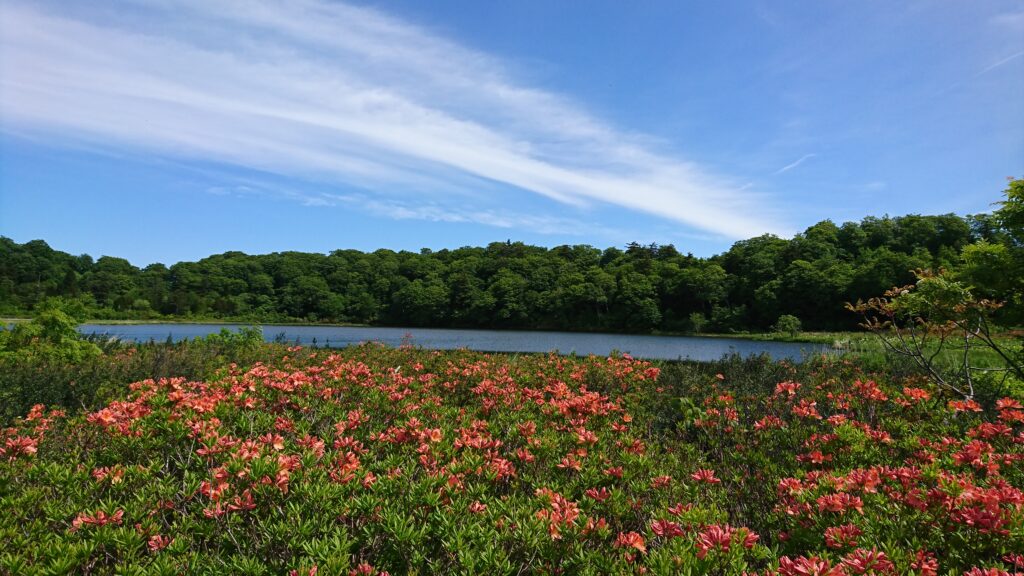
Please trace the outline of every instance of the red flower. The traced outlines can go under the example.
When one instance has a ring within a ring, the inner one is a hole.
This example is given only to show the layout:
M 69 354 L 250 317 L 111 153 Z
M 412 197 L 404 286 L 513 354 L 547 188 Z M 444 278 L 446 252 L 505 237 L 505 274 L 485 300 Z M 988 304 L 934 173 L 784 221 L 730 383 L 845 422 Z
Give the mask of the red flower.
M 538 511 L 535 515 L 539 518 L 549 520 L 549 533 L 553 539 L 561 539 L 561 528 L 570 525 L 574 525 L 576 520 L 579 516 L 579 508 L 576 503 L 568 500 L 563 495 L 546 488 L 540 488 L 535 491 L 538 496 L 547 497 L 550 501 L 550 509 Z
M 779 576 L 847 576 L 841 565 L 832 567 L 829 561 L 815 557 L 800 557 L 793 559 L 784 556 L 780 559 L 779 572 Z
M 597 443 L 599 439 L 597 435 L 590 431 L 584 428 L 580 428 L 577 432 L 577 442 L 580 444 L 588 444 L 592 445 Z
M 659 476 L 652 479 L 651 486 L 656 489 L 667 487 L 671 482 L 671 477 L 666 475 L 662 475 L 664 476 Z
M 148 549 L 154 552 L 161 550 L 165 548 L 172 543 L 173 540 L 167 536 L 163 535 L 153 535 L 148 541 Z
M 805 398 L 792 408 L 791 411 L 795 416 L 803 418 L 821 420 L 822 418 L 816 408 L 817 403 L 815 401 L 811 401 Z
M 854 496 L 844 493 L 834 494 L 820 496 L 817 500 L 818 510 L 840 513 L 843 513 L 852 508 L 863 514 L 863 503 L 860 497 Z
M 616 547 L 633 548 L 642 553 L 646 553 L 646 544 L 642 536 L 633 531 L 625 533 L 619 533 L 616 539 L 615 544 Z
M 769 415 L 756 422 L 753 429 L 758 431 L 770 428 L 784 428 L 785 426 L 783 421 L 778 417 Z
M 1017 554 L 1008 554 L 1003 556 L 1002 559 L 1006 562 L 1018 568 L 1024 568 L 1024 554 L 1015 553 Z
M 558 468 L 567 469 L 578 471 L 582 470 L 582 463 L 576 458 L 574 454 L 569 454 L 563 458 L 557 466 Z
M 1005 422 L 1011 422 L 1024 423 L 1024 407 L 1019 401 L 1009 398 L 1002 398 L 996 402 L 996 407 L 999 412 L 999 418 Z
M 931 398 L 931 394 L 927 391 L 921 388 L 903 387 L 903 393 L 911 403 L 916 403 L 928 400 Z
M 245 511 L 254 509 L 256 505 L 250 490 L 246 490 L 240 495 L 235 497 L 227 506 L 228 511 Z
M 814 450 L 805 454 L 801 454 L 796 457 L 797 461 L 803 462 L 807 462 L 812 464 L 819 465 L 833 460 L 833 456 L 830 454 L 824 454 L 819 450 Z
M 801 386 L 798 382 L 786 381 L 777 384 L 775 388 L 774 395 L 778 396 L 782 394 L 786 394 L 790 397 L 793 397 Z
M 679 503 L 675 505 L 668 508 L 668 512 L 676 516 L 681 516 L 685 512 L 690 510 L 694 507 L 692 503 L 688 503 L 684 504 L 683 503 Z
M 879 402 L 885 402 L 889 397 L 882 391 L 874 381 L 868 381 L 864 382 L 857 380 L 854 384 L 854 388 L 861 397 L 867 400 Z
M 517 424 L 517 428 L 520 434 L 527 438 L 532 437 L 536 432 L 536 424 L 532 421 L 528 421 L 523 423 Z
M 651 529 L 658 537 L 669 538 L 682 536 L 684 533 L 679 524 L 675 522 L 666 520 L 656 520 L 651 523 Z
M 965 572 L 964 576 L 1012 576 L 1008 571 L 997 568 L 989 568 L 973 567 L 970 571 Z
M 534 462 L 535 456 L 527 448 L 523 447 L 516 450 L 515 454 L 517 458 L 526 463 Z
M 13 461 L 17 457 L 21 455 L 27 456 L 31 456 L 37 453 L 38 447 L 38 441 L 34 438 L 23 436 L 16 437 L 7 439 L 4 446 L 0 448 L 0 457 L 7 456 L 9 460 Z
M 855 575 L 872 574 L 893 574 L 895 571 L 894 566 L 884 553 L 872 548 L 871 550 L 859 549 L 855 550 L 843 558 L 842 563 L 845 566 Z
M 982 407 L 975 400 L 964 400 L 962 401 L 950 401 L 948 404 L 949 408 L 956 412 L 967 412 L 965 411 L 982 412 Z
M 607 521 L 603 518 L 599 518 L 595 521 L 593 517 L 588 518 L 583 529 L 583 534 L 587 535 L 594 532 L 598 530 L 602 530 L 607 528 Z
M 84 513 L 79 514 L 72 522 L 72 531 L 77 530 L 83 526 L 103 526 L 108 524 L 121 525 L 122 523 L 124 512 L 123 510 L 118 510 L 113 514 L 109 515 L 105 512 L 101 510 L 91 515 Z
M 376 572 L 376 576 L 388 576 L 388 572 L 382 571 L 377 572 L 373 566 L 365 562 L 363 562 L 354 569 L 349 571 L 349 576 L 372 576 Z
M 933 554 L 922 550 L 916 552 L 915 560 L 911 564 L 911 568 L 917 571 L 918 576 L 937 576 L 939 565 Z
M 1004 397 L 996 402 L 996 407 L 998 410 L 1011 409 L 1024 409 L 1024 405 L 1023 405 L 1018 401 L 1014 399 Z
M 701 559 L 705 558 L 709 552 L 716 549 L 726 553 L 729 550 L 734 530 L 730 526 L 711 525 L 704 528 L 697 536 L 696 545 L 698 549 L 697 557 Z
M 857 537 L 861 535 L 862 531 L 854 525 L 850 524 L 846 524 L 840 526 L 830 527 L 825 530 L 825 542 L 828 547 L 836 549 L 851 547 L 857 545 Z
M 711 469 L 699 469 L 690 475 L 691 478 L 696 481 L 711 484 L 716 484 L 721 483 L 721 480 L 715 477 L 715 472 Z

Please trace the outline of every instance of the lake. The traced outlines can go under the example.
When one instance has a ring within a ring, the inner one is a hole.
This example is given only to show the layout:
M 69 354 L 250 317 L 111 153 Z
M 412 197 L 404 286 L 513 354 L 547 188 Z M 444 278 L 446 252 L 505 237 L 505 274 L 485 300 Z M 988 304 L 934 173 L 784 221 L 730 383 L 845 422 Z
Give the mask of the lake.
M 515 352 L 544 353 L 554 351 L 565 354 L 605 356 L 614 350 L 640 358 L 669 360 L 684 359 L 710 361 L 732 354 L 747 356 L 765 353 L 776 359 L 802 360 L 806 354 L 817 354 L 830 350 L 828 346 L 806 343 L 766 342 L 732 338 L 714 338 L 691 336 L 662 336 L 556 332 L 367 327 L 263 325 L 262 330 L 266 341 L 282 341 L 293 344 L 340 347 L 371 341 L 397 346 L 405 343 L 428 349 L 466 349 L 489 352 Z M 238 331 L 239 325 L 213 324 L 82 324 L 79 328 L 80 333 L 102 335 L 139 342 L 189 339 L 218 332 L 223 328 Z

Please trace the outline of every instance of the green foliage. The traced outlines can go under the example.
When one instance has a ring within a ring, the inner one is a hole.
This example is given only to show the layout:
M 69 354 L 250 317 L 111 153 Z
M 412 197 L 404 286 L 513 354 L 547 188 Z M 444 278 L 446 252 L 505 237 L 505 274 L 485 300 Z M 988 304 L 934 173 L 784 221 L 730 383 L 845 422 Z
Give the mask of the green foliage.
M 197 337 L 193 340 L 198 344 L 203 344 L 217 348 L 228 354 L 234 355 L 238 353 L 252 353 L 260 349 L 265 342 L 262 329 L 257 326 L 244 326 L 235 331 L 223 327 L 218 333 L 213 333 L 203 337 Z
M 699 312 L 692 312 L 689 317 L 689 324 L 690 332 L 697 334 L 702 333 L 708 324 L 708 321 L 704 314 Z
M 939 265 L 937 273 L 927 269 L 915 269 L 916 282 L 887 290 L 883 296 L 847 305 L 848 309 L 862 315 L 862 326 L 875 333 L 888 352 L 911 363 L 941 388 L 972 400 L 977 392 L 983 396 L 992 396 L 1024 379 L 1024 339 L 1013 340 L 1008 328 L 1024 319 L 1024 195 L 1024 180 L 1011 179 L 1000 207 L 992 216 L 975 218 L 969 222 L 979 237 L 974 243 L 961 245 L 958 269 L 950 271 Z M 917 228 L 925 231 L 931 224 L 918 222 Z M 951 221 L 944 221 L 947 231 L 956 228 Z M 996 362 L 977 362 L 982 357 L 992 358 Z
M 912 269 L 945 267 L 958 272 L 983 295 L 1009 302 L 1002 315 L 1020 319 L 1023 269 L 1019 184 L 1014 180 L 997 214 L 962 218 L 954 215 L 869 218 L 839 226 L 830 221 L 819 222 L 789 240 L 767 235 L 737 242 L 725 253 L 705 259 L 682 253 L 673 246 L 629 244 L 624 250 L 581 245 L 544 248 L 512 241 L 452 250 L 410 252 L 338 250 L 325 255 L 290 252 L 251 256 L 235 251 L 170 266 L 155 264 L 140 270 L 121 258 L 76 256 L 52 250 L 42 240 L 19 244 L 0 237 L 0 314 L 35 314 L 46 297 L 63 296 L 91 319 L 215 319 L 245 322 L 332 322 L 441 327 L 558 329 L 596 331 L 765 331 L 782 315 L 797 316 L 808 330 L 854 329 L 854 320 L 842 311 L 842 303 L 872 297 L 891 287 L 913 281 Z M 706 326 L 693 323 L 699 314 L 709 321 Z
M 1020 350 L 1020 344 L 1008 346 L 1004 337 L 998 336 L 993 318 L 1003 304 L 975 296 L 969 288 L 942 269 L 937 273 L 918 270 L 916 284 L 891 289 L 881 296 L 846 307 L 864 318 L 863 327 L 876 334 L 888 352 L 911 361 L 939 387 L 972 400 L 977 391 L 988 397 L 992 393 L 991 378 L 996 372 L 1005 377 L 1024 378 L 1024 357 Z M 988 351 L 997 361 L 996 366 L 978 364 L 978 350 Z M 944 362 L 951 354 L 955 358 L 952 364 Z M 978 388 L 975 383 L 987 385 Z
M 23 358 L 36 357 L 54 361 L 75 364 L 100 354 L 100 349 L 94 344 L 83 339 L 76 328 L 79 321 L 68 313 L 75 311 L 57 299 L 51 299 L 40 306 L 40 313 L 29 322 L 19 323 L 10 328 L 0 325 L 0 359 Z
M 961 254 L 962 266 L 956 273 L 979 295 L 1002 302 L 1004 306 L 999 316 L 1000 321 L 1010 324 L 1024 323 L 1024 179 L 1011 179 L 1004 193 L 1006 199 L 999 203 L 999 207 L 986 222 L 985 237 L 973 244 L 965 247 Z
M 227 364 L 248 365 L 266 354 L 261 329 L 243 326 L 238 332 L 225 331 L 202 338 L 171 344 L 154 343 L 124 344 L 114 341 L 103 342 L 103 352 L 94 342 L 75 339 L 71 347 L 87 346 L 88 354 L 55 353 L 52 345 L 37 339 L 14 352 L 0 354 L 0 427 L 27 412 L 32 405 L 40 404 L 72 410 L 91 409 L 124 394 L 128 383 L 153 377 L 182 377 L 197 379 L 212 377 Z M 0 342 L 5 335 L 0 331 Z
M 772 327 L 773 332 L 787 334 L 792 337 L 796 336 L 802 329 L 801 321 L 796 316 L 790 315 L 781 315 Z

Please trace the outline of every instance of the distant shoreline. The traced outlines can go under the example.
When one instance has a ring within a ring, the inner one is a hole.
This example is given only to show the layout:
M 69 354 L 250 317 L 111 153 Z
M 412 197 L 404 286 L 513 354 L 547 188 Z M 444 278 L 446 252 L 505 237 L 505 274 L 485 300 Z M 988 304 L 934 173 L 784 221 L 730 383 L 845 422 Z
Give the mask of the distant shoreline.
M 794 335 L 770 332 L 756 333 L 689 333 L 665 331 L 656 331 L 648 333 L 593 332 L 564 330 L 545 330 L 486 328 L 418 327 L 398 326 L 391 326 L 345 323 L 275 322 L 246 321 L 209 319 L 204 320 L 182 319 L 89 319 L 80 324 L 117 325 L 154 325 L 165 324 L 188 325 L 207 325 L 212 324 L 232 326 L 254 326 L 331 327 L 356 328 L 390 328 L 472 330 L 476 329 L 540 332 L 595 333 L 613 335 L 634 335 L 739 339 L 761 341 L 824 344 L 834 345 L 839 342 L 872 336 L 867 332 L 801 332 Z M 31 317 L 0 317 L 0 323 L 11 324 L 30 321 Z

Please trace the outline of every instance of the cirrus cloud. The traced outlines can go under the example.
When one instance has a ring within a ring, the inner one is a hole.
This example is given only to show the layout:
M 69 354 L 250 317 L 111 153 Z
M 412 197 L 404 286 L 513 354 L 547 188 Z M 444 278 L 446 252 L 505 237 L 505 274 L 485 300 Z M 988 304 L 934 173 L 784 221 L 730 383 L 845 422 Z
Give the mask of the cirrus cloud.
M 493 195 L 537 194 L 576 210 L 610 205 L 653 215 L 732 239 L 768 232 L 785 233 L 766 202 L 729 179 L 682 159 L 665 144 L 612 126 L 591 115 L 576 101 L 515 79 L 500 60 L 374 10 L 321 0 L 280 1 L 136 0 L 129 8 L 60 16 L 56 6 L 20 4 L 17 0 L 0 5 L 0 129 L 42 134 L 49 138 L 75 138 L 180 158 L 219 162 L 323 183 L 326 188 L 361 188 L 369 212 L 379 212 L 380 205 L 433 206 L 438 199 L 482 206 L 462 210 L 459 220 L 504 227 L 510 220 L 495 216 Z M 410 207 L 415 215 L 430 212 Z

